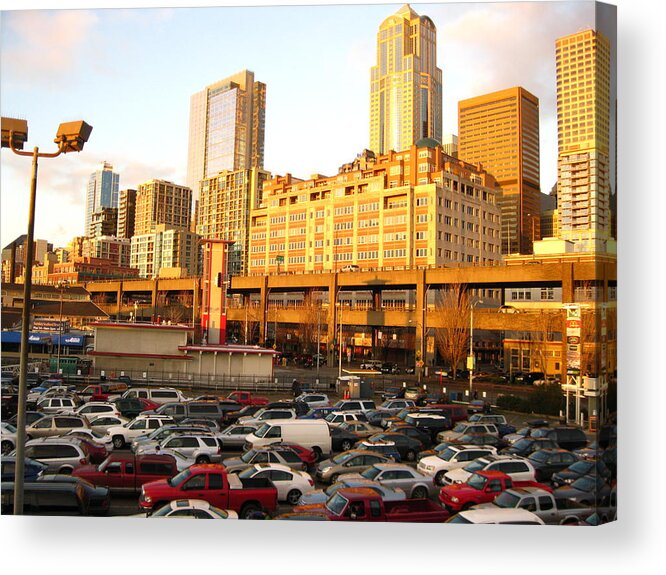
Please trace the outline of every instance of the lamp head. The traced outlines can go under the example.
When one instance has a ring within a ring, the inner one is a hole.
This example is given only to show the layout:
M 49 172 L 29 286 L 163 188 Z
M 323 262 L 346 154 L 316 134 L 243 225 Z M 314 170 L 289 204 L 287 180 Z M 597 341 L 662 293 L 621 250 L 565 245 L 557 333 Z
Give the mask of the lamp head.
M 74 151 L 79 152 L 83 149 L 84 145 L 88 140 L 93 127 L 82 121 L 75 121 L 60 124 L 54 142 L 58 144 L 61 148 L 63 153 L 73 152 Z
M 28 129 L 27 120 L 3 117 L 1 119 L 1 147 L 13 148 L 19 150 L 23 150 L 23 144 L 27 141 L 28 135 Z

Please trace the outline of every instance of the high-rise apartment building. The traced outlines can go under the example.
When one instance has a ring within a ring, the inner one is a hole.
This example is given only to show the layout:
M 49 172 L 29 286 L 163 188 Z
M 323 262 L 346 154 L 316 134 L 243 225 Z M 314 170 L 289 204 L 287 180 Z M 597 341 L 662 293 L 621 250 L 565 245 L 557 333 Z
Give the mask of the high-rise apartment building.
M 442 71 L 436 66 L 436 27 L 428 16 L 419 16 L 407 3 L 397 12 L 384 20 L 380 26 L 377 38 L 377 65 L 371 68 L 370 133 L 370 149 L 379 155 L 390 151 L 405 150 L 422 138 L 432 138 L 440 142 L 442 138 Z
M 377 156 L 369 150 L 353 162 L 342 166 L 336 176 L 326 177 L 321 176 L 305 181 L 288 176 L 277 176 L 264 184 L 262 206 L 251 212 L 249 273 L 337 271 L 351 265 L 363 269 L 422 267 L 449 265 L 490 265 L 501 262 L 500 237 L 500 213 L 496 203 L 495 181 L 489 174 L 471 165 L 444 154 L 440 145 L 426 138 L 406 150 Z
M 111 236 L 98 236 L 100 237 L 88 238 L 83 242 L 82 254 L 84 258 L 87 257 L 102 260 L 108 260 L 114 265 L 122 267 L 129 267 L 130 263 L 130 239 Z
M 231 276 L 245 273 L 247 269 L 247 255 L 249 251 L 249 234 L 250 210 L 258 208 L 261 202 L 263 183 L 270 178 L 270 173 L 257 168 L 232 171 L 224 171 L 201 181 L 197 215 L 197 232 L 202 238 L 233 241 L 228 250 L 228 272 Z
M 558 132 L 558 206 L 561 238 L 574 243 L 575 251 L 599 251 L 611 236 L 610 183 L 609 166 L 610 126 L 611 52 L 609 40 L 601 33 L 588 29 L 556 40 L 557 104 Z
M 84 235 L 88 236 L 92 235 L 90 227 L 92 220 L 92 214 L 103 208 L 118 208 L 119 175 L 113 171 L 113 166 L 106 162 L 102 162 L 101 167 L 90 175 L 87 186 Z
M 192 192 L 189 187 L 178 185 L 168 181 L 153 179 L 138 186 L 136 197 L 136 203 L 134 229 L 134 235 L 141 235 L 154 232 L 159 225 L 163 224 L 170 228 L 187 230 L 190 226 L 192 202 Z
M 119 192 L 118 212 L 118 219 L 116 237 L 130 239 L 134 234 L 136 207 L 136 190 L 130 189 L 126 189 Z
M 88 237 L 93 238 L 105 236 L 115 236 L 117 229 L 118 208 L 109 208 L 105 207 L 97 210 L 92 213 L 88 236 Z
M 206 178 L 212 177 L 225 170 L 234 171 L 256 167 L 263 168 L 266 94 L 266 85 L 254 80 L 254 72 L 245 70 L 207 87 L 191 97 L 190 108 L 187 184 L 193 191 L 196 200 L 199 196 L 199 182 Z
M 539 103 L 537 98 L 522 87 L 513 87 L 508 89 L 460 101 L 458 105 L 458 157 L 467 162 L 478 164 L 494 176 L 502 192 L 498 200 L 502 214 L 502 250 L 504 254 L 515 253 L 532 253 L 532 243 L 540 239 L 540 172 L 539 149 Z
M 199 236 L 186 229 L 170 229 L 164 225 L 158 225 L 152 232 L 144 234 L 136 234 L 131 238 L 130 259 L 131 267 L 139 270 L 139 277 L 157 277 L 167 269 L 171 270 L 180 269 L 183 276 L 193 276 L 198 273 L 199 251 Z

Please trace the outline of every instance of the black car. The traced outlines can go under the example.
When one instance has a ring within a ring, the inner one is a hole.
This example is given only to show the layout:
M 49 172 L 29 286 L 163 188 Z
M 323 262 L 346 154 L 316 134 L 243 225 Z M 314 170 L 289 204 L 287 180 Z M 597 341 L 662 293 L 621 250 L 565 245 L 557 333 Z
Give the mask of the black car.
M 427 431 L 405 423 L 406 424 L 397 424 L 391 427 L 391 432 L 404 434 L 418 441 L 423 445 L 423 449 L 427 449 L 431 447 L 433 442 L 431 434 Z
M 462 445 L 486 445 L 494 447 L 499 451 L 510 446 L 505 440 L 497 436 L 487 433 L 469 433 L 457 438 L 454 443 Z
M 46 416 L 46 414 L 42 412 L 36 411 L 26 411 L 25 416 L 26 426 L 29 426 L 36 421 Z M 14 414 L 7 422 L 14 426 L 18 425 L 17 424 L 18 414 Z
M 371 436 L 367 441 L 376 441 L 393 442 L 395 445 L 400 455 L 402 461 L 415 461 L 417 453 L 423 450 L 424 446 L 421 441 L 408 436 L 402 433 L 386 432 L 382 432 Z
M 307 403 L 301 401 L 285 400 L 280 400 L 282 401 L 273 402 L 261 407 L 266 408 L 281 408 L 294 409 L 297 417 L 307 414 L 310 409 Z
M 248 417 L 252 416 L 261 409 L 267 407 L 263 405 L 248 405 L 239 410 L 233 411 L 226 411 L 224 418 L 224 425 L 232 424 L 237 422 L 239 418 L 244 417 Z
M 405 423 L 414 427 L 422 431 L 428 436 L 430 445 L 434 441 L 438 433 L 449 430 L 453 427 L 449 417 L 440 413 L 424 412 L 410 413 L 404 419 Z
M 118 398 L 112 401 L 120 413 L 122 417 L 132 419 L 139 415 L 144 408 L 142 403 L 136 398 Z
M 582 477 L 595 474 L 609 482 L 611 478 L 611 472 L 602 460 L 580 460 L 562 470 L 552 474 L 551 479 L 554 486 L 558 487 L 572 484 L 573 482 Z
M 528 458 L 535 469 L 535 475 L 536 481 L 541 482 L 549 481 L 554 473 L 561 471 L 580 460 L 577 456 L 567 450 L 547 448 L 533 452 Z
M 354 433 L 335 426 L 330 426 L 331 440 L 331 447 L 333 451 L 348 451 L 360 440 L 359 436 Z
M 586 435 L 581 429 L 573 427 L 557 427 L 551 428 L 543 427 L 534 430 L 530 436 L 534 438 L 548 438 L 554 440 L 560 448 L 565 449 L 570 451 L 584 447 L 589 443 Z
M 525 457 L 538 450 L 548 448 L 557 448 L 560 446 L 554 440 L 546 438 L 538 438 L 530 437 L 528 438 L 524 438 L 517 441 L 510 446 L 501 450 L 501 453 L 517 455 Z
M 56 510 L 60 513 L 76 515 L 104 514 L 108 512 L 110 503 L 109 489 L 105 487 L 96 487 L 86 481 L 78 480 L 74 482 L 72 476 L 67 480 L 40 480 L 24 483 L 24 510 L 39 514 L 45 511 L 52 511 Z M 14 487 L 14 482 L 2 482 L 1 491 L 1 500 L 2 512 L 8 514 L 13 511 Z
M 385 389 L 381 396 L 382 400 L 384 401 L 388 399 L 403 399 L 406 391 L 406 387 L 390 387 Z
M 85 500 L 87 500 L 87 513 L 92 515 L 105 514 L 109 511 L 110 501 L 110 489 L 103 486 L 97 486 L 83 478 L 70 475 L 54 474 L 47 474 L 40 476 L 37 480 L 38 482 L 53 483 L 65 483 L 81 485 L 86 493 Z
M 399 374 L 400 370 L 397 364 L 393 363 L 385 363 L 381 366 L 380 370 L 382 373 L 389 374 Z
M 587 475 L 577 479 L 569 485 L 556 488 L 553 492 L 556 499 L 565 498 L 576 502 L 584 506 L 607 505 L 610 499 L 611 487 L 603 478 L 597 475 Z

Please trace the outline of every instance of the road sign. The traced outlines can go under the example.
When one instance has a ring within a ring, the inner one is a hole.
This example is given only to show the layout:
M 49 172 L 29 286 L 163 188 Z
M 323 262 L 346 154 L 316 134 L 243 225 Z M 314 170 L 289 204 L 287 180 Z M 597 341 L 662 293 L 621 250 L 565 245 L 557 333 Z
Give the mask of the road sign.
M 577 345 L 580 344 L 580 336 L 567 336 L 567 344 L 573 345 Z

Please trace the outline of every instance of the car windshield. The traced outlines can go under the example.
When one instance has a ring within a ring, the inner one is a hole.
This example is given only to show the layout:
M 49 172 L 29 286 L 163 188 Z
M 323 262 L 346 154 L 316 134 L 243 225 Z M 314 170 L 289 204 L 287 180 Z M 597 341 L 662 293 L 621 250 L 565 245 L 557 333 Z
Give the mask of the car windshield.
M 588 492 L 593 492 L 596 488 L 596 483 L 593 477 L 585 476 L 578 479 L 571 484 L 572 487 L 581 491 Z
M 454 455 L 458 453 L 458 451 L 454 450 L 449 447 L 448 447 L 438 453 L 437 456 L 441 459 L 445 461 L 450 461 L 450 460 Z
M 478 459 L 471 462 L 464 467 L 464 470 L 470 473 L 473 473 L 484 468 L 487 464 L 488 463 Z
M 381 471 L 381 470 L 375 467 L 370 467 L 361 473 L 361 476 L 367 479 L 374 480 Z
M 239 478 L 247 479 L 252 478 L 256 471 L 254 467 L 251 467 L 247 469 L 238 474 Z
M 327 421 L 332 422 L 336 419 L 337 415 L 337 414 L 333 412 L 329 414 L 325 417 L 326 422 Z
M 480 414 L 474 414 L 469 417 L 468 416 L 468 421 L 471 422 L 476 422 L 481 420 L 482 419 L 482 415 Z
M 482 490 L 486 483 L 486 479 L 480 475 L 474 473 L 467 482 L 467 485 L 477 490 Z
M 240 457 L 241 461 L 245 462 L 243 463 L 248 463 L 252 461 L 252 460 L 255 456 L 257 452 L 253 449 L 251 449 L 248 451 Z
M 526 438 L 516 441 L 512 446 L 518 450 L 521 450 L 529 448 L 531 446 L 532 442 L 530 439 Z
M 465 431 L 466 431 L 467 426 L 463 423 L 458 423 L 453 429 L 454 432 L 461 433 Z
M 265 424 L 264 424 L 255 432 L 255 436 L 259 438 L 263 438 L 270 429 L 272 429 L 272 425 L 267 423 Z
M 588 461 L 580 461 L 571 465 L 568 469 L 574 472 L 584 474 L 589 472 L 592 468 L 594 464 Z
M 505 491 L 498 496 L 494 501 L 495 505 L 502 508 L 515 508 L 520 500 L 520 498 L 518 495 Z
M 12 433 L 16 433 L 17 428 L 8 423 L 3 423 L 3 428 L 9 432 Z
M 184 481 L 188 479 L 192 474 L 191 470 L 187 469 L 179 473 L 172 478 L 166 480 L 168 484 L 173 487 L 179 485 Z
M 530 455 L 529 459 L 533 461 L 540 462 L 546 462 L 549 456 L 549 452 L 542 450 L 538 450 Z
M 336 515 L 340 515 L 346 506 L 349 501 L 340 495 L 341 494 L 335 493 L 326 503 L 326 508 L 332 513 Z
M 348 452 L 344 452 L 339 454 L 332 458 L 331 459 L 332 462 L 338 464 L 343 463 L 355 454 Z
M 532 437 L 536 438 L 547 437 L 547 433 L 551 430 L 547 428 L 539 428 L 532 431 L 531 436 Z

